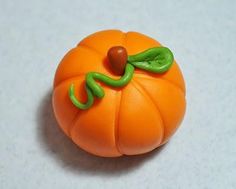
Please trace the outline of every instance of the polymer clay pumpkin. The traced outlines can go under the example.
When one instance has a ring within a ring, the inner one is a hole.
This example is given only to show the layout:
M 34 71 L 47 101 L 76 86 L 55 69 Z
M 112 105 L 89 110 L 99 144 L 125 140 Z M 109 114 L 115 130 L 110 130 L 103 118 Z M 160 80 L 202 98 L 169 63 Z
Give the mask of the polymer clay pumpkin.
M 99 156 L 110 157 L 115 157 L 123 155 L 134 155 L 148 152 L 167 142 L 179 126 L 183 118 L 185 111 L 185 86 L 183 77 L 179 68 L 173 58 L 171 51 L 161 46 L 159 42 L 145 35 L 135 32 L 130 32 L 124 33 L 117 30 L 108 30 L 95 33 L 85 38 L 74 48 L 67 53 L 59 65 L 55 75 L 53 95 L 53 106 L 55 115 L 58 122 L 64 133 L 75 142 L 79 146 L 86 151 Z M 118 51 L 123 50 L 128 55 L 119 57 Z M 127 59 L 127 64 L 123 62 Z

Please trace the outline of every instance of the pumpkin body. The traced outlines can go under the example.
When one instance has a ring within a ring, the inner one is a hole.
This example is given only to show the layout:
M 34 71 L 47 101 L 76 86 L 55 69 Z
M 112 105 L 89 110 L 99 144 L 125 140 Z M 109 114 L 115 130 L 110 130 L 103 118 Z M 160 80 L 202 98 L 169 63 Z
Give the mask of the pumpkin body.
M 136 54 L 149 48 L 161 46 L 158 42 L 151 38 L 142 34 L 135 32 L 124 33 L 117 30 L 107 30 L 92 34 L 80 42 L 78 46 L 68 52 L 62 60 L 57 69 L 54 82 L 53 99 L 53 107 L 56 118 L 62 130 L 68 136 L 79 146 L 86 151 L 99 156 L 114 157 L 124 155 L 134 155 L 148 152 L 165 143 L 174 133 L 182 121 L 185 111 L 185 88 L 184 79 L 178 66 L 175 61 L 170 69 L 166 72 L 162 74 L 155 74 L 141 70 L 135 69 L 133 77 L 130 83 L 124 87 L 118 88 L 113 88 L 100 83 L 105 92 L 105 96 L 101 99 L 96 99 L 94 104 L 89 110 L 80 110 L 73 105 L 68 96 L 68 90 L 71 83 L 75 85 L 75 95 L 81 101 L 85 102 L 87 98 L 85 90 L 85 74 L 92 71 L 100 72 L 113 78 L 120 78 L 111 71 L 107 57 L 107 50 L 113 46 L 122 46 L 126 48 L 129 55 Z

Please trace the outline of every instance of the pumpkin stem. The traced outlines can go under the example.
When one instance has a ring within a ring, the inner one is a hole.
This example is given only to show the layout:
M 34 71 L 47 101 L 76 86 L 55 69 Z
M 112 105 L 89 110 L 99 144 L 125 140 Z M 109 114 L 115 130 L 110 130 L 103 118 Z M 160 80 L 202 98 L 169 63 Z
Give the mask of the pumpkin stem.
M 112 46 L 108 51 L 107 56 L 113 72 L 118 75 L 123 75 L 125 70 L 125 67 L 127 62 L 128 56 L 127 51 L 124 47 L 120 46 Z

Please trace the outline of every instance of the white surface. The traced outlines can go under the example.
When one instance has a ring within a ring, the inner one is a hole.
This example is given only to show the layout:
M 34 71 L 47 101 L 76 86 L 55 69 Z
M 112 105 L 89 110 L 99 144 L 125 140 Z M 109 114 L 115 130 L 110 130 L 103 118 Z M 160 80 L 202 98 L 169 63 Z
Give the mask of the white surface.
M 236 108 L 236 18 L 235 13 L 236 1 L 165 1 L 146 0 L 124 1 L 66 1 L 0 1 L 0 172 L 0 189 L 28 189 L 103 188 L 132 188 L 136 189 L 147 188 L 181 189 L 188 188 L 195 189 L 204 188 L 231 189 L 236 188 L 236 120 L 235 116 Z M 187 112 L 181 127 L 168 144 L 160 150 L 138 157 L 126 157 L 118 159 L 111 159 L 97 158 L 82 151 L 70 142 L 58 128 L 52 113 L 50 95 L 54 73 L 59 61 L 68 50 L 76 45 L 83 37 L 99 29 L 118 28 L 126 31 L 133 30 L 142 32 L 155 38 L 172 49 L 177 60 L 185 76 L 187 88 Z

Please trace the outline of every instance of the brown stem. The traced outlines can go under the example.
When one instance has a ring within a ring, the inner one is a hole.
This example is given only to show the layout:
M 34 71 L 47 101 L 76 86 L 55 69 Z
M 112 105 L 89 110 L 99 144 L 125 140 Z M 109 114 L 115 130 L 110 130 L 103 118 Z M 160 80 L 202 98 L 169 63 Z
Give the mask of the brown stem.
M 120 46 L 114 46 L 109 49 L 107 55 L 110 65 L 111 63 L 111 68 L 114 73 L 119 75 L 123 75 L 124 73 L 124 72 L 128 57 L 127 51 L 124 47 Z

